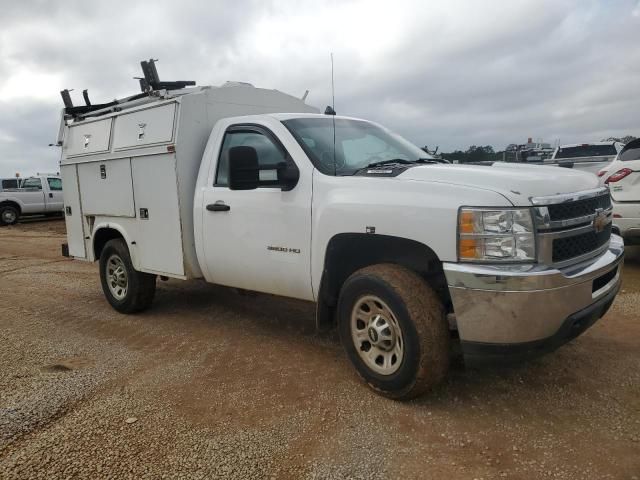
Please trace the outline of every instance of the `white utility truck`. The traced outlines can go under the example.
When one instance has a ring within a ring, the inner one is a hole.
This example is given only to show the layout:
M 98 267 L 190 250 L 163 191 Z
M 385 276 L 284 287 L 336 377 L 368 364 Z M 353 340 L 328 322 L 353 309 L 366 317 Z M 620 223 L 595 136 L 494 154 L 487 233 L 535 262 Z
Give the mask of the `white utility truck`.
M 63 208 L 63 193 L 61 177 L 57 174 L 38 174 L 31 177 L 20 179 L 20 183 L 16 182 L 19 188 L 8 188 L 0 190 L 0 225 L 11 225 L 17 223 L 21 216 L 32 215 L 44 215 L 48 216 L 61 215 Z M 7 182 L 7 185 L 14 185 Z
M 607 311 L 619 288 L 624 246 L 620 238 L 611 234 L 611 202 L 608 189 L 599 186 L 595 175 L 550 167 L 515 165 L 474 166 L 437 164 L 422 150 L 383 127 L 367 121 L 316 112 L 299 98 L 238 83 L 214 87 L 181 88 L 180 82 L 159 82 L 152 62 L 143 62 L 143 93 L 102 106 L 73 107 L 68 97 L 60 139 L 68 237 L 67 256 L 100 263 L 101 286 L 109 303 L 119 312 L 135 313 L 151 306 L 157 276 L 190 279 L 317 302 L 317 327 L 324 329 L 336 325 L 347 354 L 364 380 L 377 391 L 392 398 L 412 398 L 438 383 L 447 373 L 451 341 L 459 341 L 467 361 L 523 357 L 554 349 L 583 332 Z

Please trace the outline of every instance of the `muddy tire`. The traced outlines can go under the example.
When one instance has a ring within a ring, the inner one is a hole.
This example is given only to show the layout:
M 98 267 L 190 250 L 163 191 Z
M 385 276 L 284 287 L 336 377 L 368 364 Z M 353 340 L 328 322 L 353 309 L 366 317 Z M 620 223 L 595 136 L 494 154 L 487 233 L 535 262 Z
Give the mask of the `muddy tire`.
M 133 267 L 128 249 L 123 239 L 114 239 L 107 242 L 102 251 L 99 262 L 100 266 L 100 275 L 103 292 L 108 301 L 115 310 L 122 313 L 136 313 L 147 309 L 152 303 L 156 288 L 156 276 L 136 271 Z
M 19 212 L 17 208 L 11 205 L 2 205 L 0 208 L 0 225 L 4 226 L 5 225 L 11 225 L 16 224 L 19 218 Z
M 387 397 L 400 400 L 410 399 L 420 395 L 441 382 L 447 374 L 449 363 L 449 348 L 450 336 L 443 305 L 431 287 L 417 274 L 403 267 L 390 264 L 380 264 L 361 269 L 350 276 L 342 287 L 338 304 L 338 328 L 342 344 L 358 373 L 371 388 Z

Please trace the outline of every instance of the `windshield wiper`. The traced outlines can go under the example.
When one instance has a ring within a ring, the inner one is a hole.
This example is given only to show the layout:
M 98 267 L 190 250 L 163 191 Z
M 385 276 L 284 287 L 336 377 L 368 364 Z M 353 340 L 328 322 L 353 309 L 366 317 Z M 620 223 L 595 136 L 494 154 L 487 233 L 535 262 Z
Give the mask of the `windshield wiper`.
M 385 166 L 397 164 L 410 164 L 414 163 L 414 162 L 404 159 L 396 158 L 398 159 L 390 159 L 373 162 L 369 164 L 365 167 L 363 168 L 371 168 L 379 166 Z
M 360 168 L 349 174 L 354 175 L 367 169 L 379 167 L 391 167 L 397 165 L 410 165 L 419 164 L 434 163 L 438 163 L 437 160 L 426 158 L 420 158 L 416 160 L 410 160 L 399 158 L 390 159 L 373 162 L 369 164 L 365 167 Z

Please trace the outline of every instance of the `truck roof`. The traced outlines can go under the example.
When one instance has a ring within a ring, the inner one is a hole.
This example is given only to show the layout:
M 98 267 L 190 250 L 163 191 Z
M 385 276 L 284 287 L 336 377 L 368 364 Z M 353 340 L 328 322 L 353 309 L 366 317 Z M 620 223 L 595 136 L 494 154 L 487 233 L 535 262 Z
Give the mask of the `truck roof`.
M 370 123 L 375 123 L 357 117 L 341 116 L 337 115 L 333 116 L 321 113 L 270 113 L 265 115 L 267 115 L 277 119 L 281 121 L 300 118 L 331 118 L 347 120 L 353 120 L 362 121 Z
M 166 90 L 154 91 L 144 94 L 139 94 L 119 99 L 114 100 L 114 105 L 112 105 L 80 115 L 68 120 L 74 123 L 78 123 L 104 116 L 113 115 L 117 115 L 126 110 L 174 99 L 180 97 L 196 95 L 209 91 L 218 91 L 240 89 L 248 89 L 258 91 L 272 91 L 293 98 L 297 98 L 291 95 L 283 93 L 276 89 L 269 89 L 257 88 L 252 84 L 245 82 L 233 82 L 229 81 L 219 86 L 200 86 L 175 90 Z

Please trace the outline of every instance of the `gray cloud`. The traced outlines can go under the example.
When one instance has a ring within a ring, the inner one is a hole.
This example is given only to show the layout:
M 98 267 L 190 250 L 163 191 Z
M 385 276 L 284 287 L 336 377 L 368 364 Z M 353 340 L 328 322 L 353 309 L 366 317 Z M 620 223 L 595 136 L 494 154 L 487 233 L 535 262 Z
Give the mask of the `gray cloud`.
M 95 103 L 135 93 L 140 59 L 160 57 L 159 72 L 166 79 L 196 79 L 201 84 L 220 84 L 227 80 L 241 80 L 298 95 L 310 88 L 309 102 L 322 108 L 331 101 L 329 52 L 334 51 L 336 68 L 336 107 L 339 113 L 368 118 L 383 123 L 418 144 L 439 145 L 446 150 L 477 144 L 493 144 L 496 148 L 531 137 L 578 143 L 626 133 L 640 135 L 640 99 L 636 93 L 640 78 L 640 18 L 638 1 L 521 0 L 486 2 L 459 1 L 341 2 L 298 1 L 170 2 L 92 2 L 69 0 L 61 2 L 39 1 L 5 2 L 0 37 L 0 176 L 57 169 L 59 150 L 45 146 L 56 138 L 60 105 L 59 91 L 63 88 L 74 88 L 74 99 L 79 102 L 81 89 L 88 88 Z

